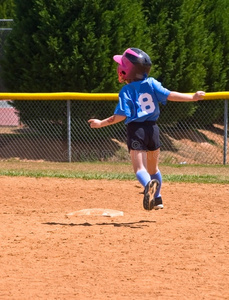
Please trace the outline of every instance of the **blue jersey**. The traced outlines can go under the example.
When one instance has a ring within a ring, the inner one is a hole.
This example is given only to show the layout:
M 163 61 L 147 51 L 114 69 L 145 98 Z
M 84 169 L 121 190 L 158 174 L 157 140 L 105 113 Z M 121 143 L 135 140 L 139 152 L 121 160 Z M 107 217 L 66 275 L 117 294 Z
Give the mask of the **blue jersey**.
M 121 90 L 119 94 L 119 101 L 113 114 L 119 115 L 126 116 L 125 124 L 132 122 L 157 121 L 160 113 L 159 107 L 159 103 L 166 104 L 170 91 L 162 86 L 160 82 L 151 77 L 148 77 L 141 81 L 135 81 L 128 84 L 124 86 Z

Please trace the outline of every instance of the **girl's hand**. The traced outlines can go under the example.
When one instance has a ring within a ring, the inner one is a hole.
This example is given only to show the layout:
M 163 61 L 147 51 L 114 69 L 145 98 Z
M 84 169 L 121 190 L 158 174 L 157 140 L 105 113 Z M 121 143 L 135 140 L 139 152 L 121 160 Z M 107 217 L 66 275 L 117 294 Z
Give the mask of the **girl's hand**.
M 88 123 L 89 123 L 91 128 L 100 128 L 101 126 L 101 120 L 97 119 L 90 119 L 89 121 L 88 119 Z
M 193 100 L 195 101 L 202 100 L 205 98 L 203 97 L 205 94 L 205 92 L 201 91 L 197 91 L 193 96 Z

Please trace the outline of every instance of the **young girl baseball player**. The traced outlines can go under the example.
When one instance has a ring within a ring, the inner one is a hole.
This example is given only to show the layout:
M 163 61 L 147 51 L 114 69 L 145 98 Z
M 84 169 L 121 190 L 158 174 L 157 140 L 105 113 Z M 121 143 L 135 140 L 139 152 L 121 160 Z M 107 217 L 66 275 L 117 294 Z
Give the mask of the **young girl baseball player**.
M 147 210 L 158 209 L 163 208 L 161 193 L 162 176 L 158 167 L 160 148 L 159 129 L 156 123 L 160 113 L 159 107 L 159 103 L 166 104 L 167 100 L 174 101 L 197 101 L 203 99 L 205 92 L 199 91 L 193 95 L 185 94 L 169 90 L 163 87 L 160 82 L 148 76 L 152 63 L 150 57 L 143 51 L 137 48 L 129 48 L 121 55 L 116 55 L 112 58 L 118 63 L 117 71 L 120 84 L 124 82 L 127 84 L 121 90 L 119 94 L 119 101 L 113 115 L 103 120 L 91 119 L 88 121 L 91 128 L 99 128 L 117 123 L 125 120 L 127 127 L 127 143 L 134 171 L 138 180 L 144 188 L 143 208 Z

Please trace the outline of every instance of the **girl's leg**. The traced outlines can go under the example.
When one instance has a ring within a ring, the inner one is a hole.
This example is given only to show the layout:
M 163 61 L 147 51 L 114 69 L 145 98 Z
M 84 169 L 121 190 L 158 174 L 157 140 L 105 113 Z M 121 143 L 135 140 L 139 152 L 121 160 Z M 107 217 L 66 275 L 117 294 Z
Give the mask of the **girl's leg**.
M 160 148 L 156 149 L 158 150 L 152 151 L 148 151 L 147 154 L 147 169 L 149 173 L 150 174 L 154 174 L 158 172 L 159 171 L 158 166 L 159 162 Z
M 147 169 L 151 177 L 151 181 L 152 179 L 156 179 L 159 183 L 157 190 L 155 194 L 155 198 L 157 198 L 161 197 L 161 193 L 162 177 L 159 168 L 158 169 L 159 159 L 160 149 L 156 149 L 158 150 L 147 152 Z
M 143 186 L 145 189 L 145 187 L 151 179 L 150 175 L 147 170 L 147 153 L 146 151 L 138 150 L 130 150 L 130 155 L 134 171 L 138 180 Z
M 131 158 L 134 171 L 139 182 L 143 185 L 144 189 L 143 207 L 147 210 L 152 210 L 153 208 L 157 209 L 155 205 L 155 194 L 157 190 L 158 185 L 158 181 L 154 180 L 151 180 L 151 177 L 147 170 L 147 153 L 146 151 L 136 150 L 131 150 L 130 153 Z

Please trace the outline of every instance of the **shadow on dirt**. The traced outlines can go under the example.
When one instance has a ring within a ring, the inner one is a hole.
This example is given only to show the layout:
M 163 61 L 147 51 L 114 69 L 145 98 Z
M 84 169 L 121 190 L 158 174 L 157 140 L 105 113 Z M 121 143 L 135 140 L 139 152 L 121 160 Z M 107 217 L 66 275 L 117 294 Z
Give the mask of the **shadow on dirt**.
M 123 222 L 119 223 L 115 222 L 107 223 L 108 222 L 98 223 L 92 224 L 87 222 L 83 223 L 75 224 L 77 223 L 67 223 L 51 222 L 41 223 L 45 225 L 56 226 L 71 226 L 69 227 L 78 226 L 86 226 L 84 227 L 91 226 L 106 226 L 123 227 L 134 228 L 134 229 L 138 228 L 149 227 L 148 223 L 156 223 L 156 221 L 143 220 L 139 220 L 141 221 L 122 223 Z

